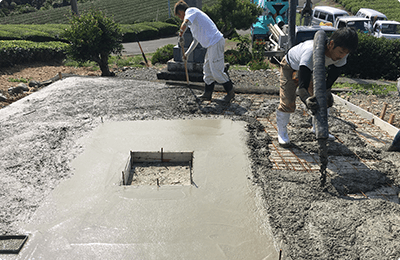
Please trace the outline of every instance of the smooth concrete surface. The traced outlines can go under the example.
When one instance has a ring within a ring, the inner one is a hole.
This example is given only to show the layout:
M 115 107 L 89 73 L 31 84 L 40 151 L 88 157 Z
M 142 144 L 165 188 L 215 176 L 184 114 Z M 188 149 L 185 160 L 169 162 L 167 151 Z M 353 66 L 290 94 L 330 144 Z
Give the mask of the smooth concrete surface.
M 256 205 L 261 202 L 247 177 L 251 174 L 247 148 L 245 142 L 245 123 L 222 119 L 201 119 L 193 120 L 105 122 L 80 141 L 84 149 L 83 153 L 73 160 L 74 176 L 60 184 L 48 197 L 32 218 L 31 222 L 22 228 L 31 236 L 17 258 L 22 259 L 275 259 L 279 258 L 268 229 L 267 218 L 263 209 Z M 186 186 L 121 186 L 121 173 L 126 163 L 130 151 L 160 151 L 161 147 L 166 152 L 194 151 L 193 178 L 196 185 Z

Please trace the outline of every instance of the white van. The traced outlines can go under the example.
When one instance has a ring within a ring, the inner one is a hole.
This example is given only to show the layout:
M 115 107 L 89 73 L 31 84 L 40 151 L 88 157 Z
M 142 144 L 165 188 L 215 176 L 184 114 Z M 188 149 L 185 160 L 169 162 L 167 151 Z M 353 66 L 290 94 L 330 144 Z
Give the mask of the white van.
M 393 40 L 396 39 L 400 39 L 400 22 L 394 21 L 378 20 L 380 21 L 376 21 L 373 27 L 373 36 L 379 38 L 383 37 L 384 38 Z
M 358 12 L 357 11 L 356 16 L 363 17 L 368 19 L 371 21 L 371 25 L 373 25 L 376 21 L 381 20 L 387 20 L 387 16 L 382 13 L 372 9 L 366 8 L 360 8 Z
M 338 17 L 347 16 L 349 15 L 346 11 L 336 8 L 328 6 L 316 6 L 313 10 L 312 20 L 312 24 L 315 25 L 332 25 L 334 28 L 336 25 L 336 21 Z
M 336 23 L 336 27 L 337 29 L 345 27 L 354 28 L 354 29 L 363 33 L 367 33 L 368 35 L 372 29 L 369 18 L 365 18 L 357 16 L 344 16 L 346 17 L 341 17 L 337 19 Z

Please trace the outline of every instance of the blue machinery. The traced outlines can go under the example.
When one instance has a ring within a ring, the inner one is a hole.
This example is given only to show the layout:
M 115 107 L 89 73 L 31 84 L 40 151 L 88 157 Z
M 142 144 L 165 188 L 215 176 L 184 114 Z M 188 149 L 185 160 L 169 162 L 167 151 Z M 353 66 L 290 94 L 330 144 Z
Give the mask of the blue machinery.
M 270 34 L 268 27 L 269 24 L 273 25 L 277 24 L 280 27 L 288 23 L 288 18 L 289 0 L 253 0 L 253 4 L 254 3 L 263 8 L 263 14 L 257 18 L 257 22 L 253 24 L 251 30 L 252 40 L 263 39 L 267 40 Z

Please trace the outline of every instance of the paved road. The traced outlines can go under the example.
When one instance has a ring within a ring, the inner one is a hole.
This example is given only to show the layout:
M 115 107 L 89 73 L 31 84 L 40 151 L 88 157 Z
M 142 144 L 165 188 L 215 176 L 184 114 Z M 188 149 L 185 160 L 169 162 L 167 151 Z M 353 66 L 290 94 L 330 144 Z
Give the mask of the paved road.
M 163 38 L 154 40 L 142 41 L 141 40 L 140 44 L 145 54 L 150 53 L 154 53 L 157 49 L 158 48 L 162 47 L 168 44 L 177 44 L 177 36 L 172 36 L 174 37 Z M 141 54 L 140 47 L 139 49 L 139 44 L 136 42 L 133 42 L 129 43 L 124 43 L 123 46 L 124 48 L 122 52 L 123 55 L 136 55 Z M 241 35 L 242 35 L 250 33 L 250 30 L 240 30 L 237 32 Z
M 144 53 L 152 53 L 156 51 L 158 47 L 159 48 L 168 44 L 177 44 L 177 37 L 175 36 L 173 37 L 165 38 L 154 40 L 145 41 L 141 41 L 140 44 L 142 48 Z M 134 55 L 141 54 L 140 47 L 139 49 L 139 44 L 136 42 L 133 42 L 129 43 L 124 43 L 123 46 L 124 48 L 122 52 L 123 55 Z

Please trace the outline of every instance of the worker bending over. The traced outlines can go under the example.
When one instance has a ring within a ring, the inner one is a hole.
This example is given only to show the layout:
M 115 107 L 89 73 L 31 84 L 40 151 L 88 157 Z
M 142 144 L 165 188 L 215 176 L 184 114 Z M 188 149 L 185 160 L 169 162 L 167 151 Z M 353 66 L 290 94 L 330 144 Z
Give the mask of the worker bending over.
M 218 29 L 213 21 L 202 11 L 195 7 L 189 7 L 185 1 L 181 0 L 174 5 L 174 14 L 182 20 L 183 22 L 180 27 L 179 36 L 179 41 L 183 47 L 184 43 L 184 33 L 189 26 L 193 37 L 193 40 L 190 46 L 183 56 L 183 60 L 187 60 L 187 58 L 200 42 L 203 47 L 207 49 L 204 62 L 203 71 L 203 79 L 205 83 L 205 92 L 200 96 L 198 96 L 199 99 L 209 101 L 211 100 L 215 82 L 222 84 L 227 94 L 222 100 L 229 103 L 234 97 L 233 84 L 224 70 L 224 54 L 225 40 L 222 34 Z
M 287 130 L 287 125 L 289 122 L 290 114 L 294 112 L 295 108 L 296 93 L 309 110 L 314 114 L 318 108 L 318 104 L 316 98 L 313 94 L 311 77 L 313 69 L 313 40 L 308 40 L 291 48 L 282 60 L 280 64 L 280 103 L 276 112 L 276 116 L 278 131 L 278 141 L 281 146 L 289 146 L 290 142 Z M 341 73 L 340 68 L 346 64 L 348 54 L 356 50 L 358 45 L 358 36 L 355 30 L 351 28 L 341 28 L 334 32 L 327 41 L 325 52 L 325 66 L 327 66 L 326 93 L 328 112 L 329 114 L 329 109 L 333 104 L 333 97 L 331 93 L 331 87 Z M 315 121 L 313 116 L 313 131 L 315 131 Z M 298 76 L 298 83 L 294 76 L 296 71 Z M 335 138 L 331 135 L 328 135 L 330 139 Z

